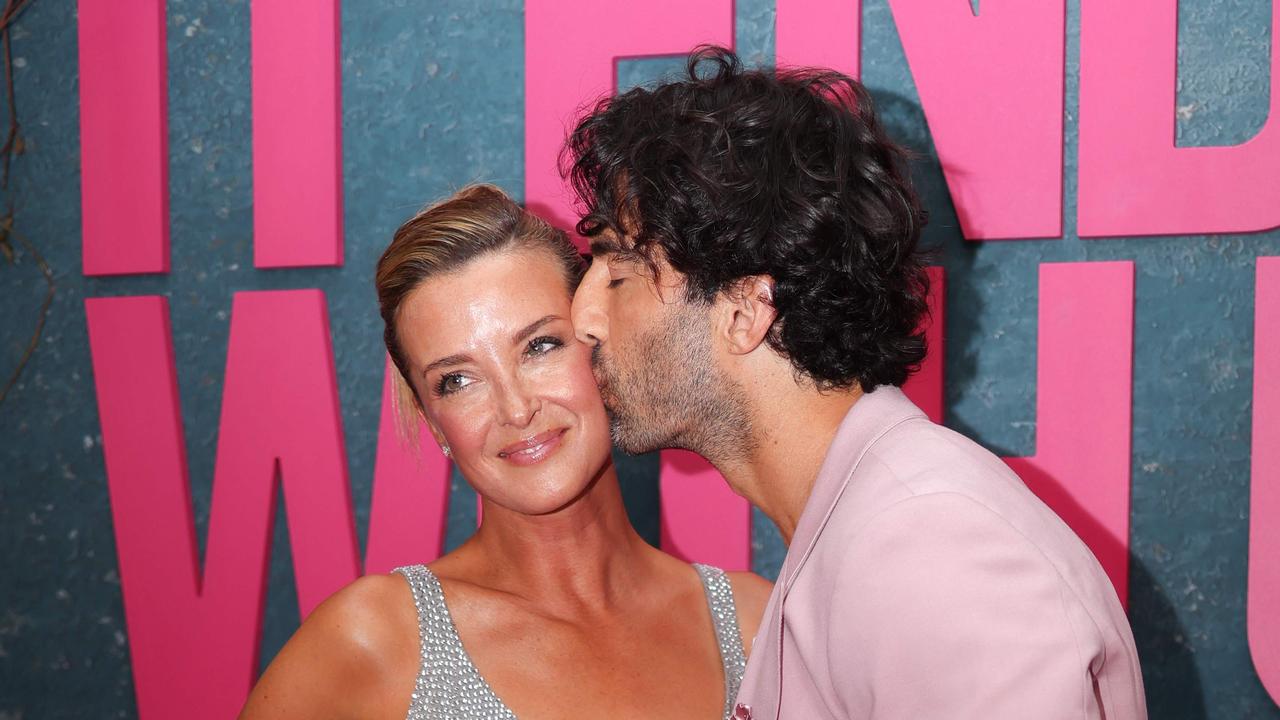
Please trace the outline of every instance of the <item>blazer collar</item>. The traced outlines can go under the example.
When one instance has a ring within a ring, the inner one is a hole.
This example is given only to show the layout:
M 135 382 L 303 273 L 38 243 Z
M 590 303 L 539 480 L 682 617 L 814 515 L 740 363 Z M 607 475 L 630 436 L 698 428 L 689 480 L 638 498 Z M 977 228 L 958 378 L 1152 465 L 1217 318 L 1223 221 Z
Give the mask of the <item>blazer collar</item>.
M 880 386 L 856 400 L 842 421 L 830 445 L 796 528 L 779 576 L 784 598 L 811 553 L 837 502 L 847 486 L 855 468 L 869 447 L 887 431 L 903 421 L 926 415 L 896 386 Z

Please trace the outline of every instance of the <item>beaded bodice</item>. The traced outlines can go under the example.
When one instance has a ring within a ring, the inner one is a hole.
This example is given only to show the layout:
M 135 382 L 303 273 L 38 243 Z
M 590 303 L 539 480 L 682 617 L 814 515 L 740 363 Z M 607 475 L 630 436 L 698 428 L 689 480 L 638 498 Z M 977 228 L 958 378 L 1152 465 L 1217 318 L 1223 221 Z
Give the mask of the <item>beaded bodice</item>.
M 447 607 L 440 582 L 423 564 L 395 569 L 409 581 L 419 618 L 420 666 L 408 713 L 408 720 L 515 720 L 515 716 L 495 694 L 472 663 L 462 644 Z M 728 578 L 721 569 L 695 563 L 705 591 L 724 668 L 726 693 L 723 718 L 729 719 L 745 668 L 745 658 L 732 590 Z

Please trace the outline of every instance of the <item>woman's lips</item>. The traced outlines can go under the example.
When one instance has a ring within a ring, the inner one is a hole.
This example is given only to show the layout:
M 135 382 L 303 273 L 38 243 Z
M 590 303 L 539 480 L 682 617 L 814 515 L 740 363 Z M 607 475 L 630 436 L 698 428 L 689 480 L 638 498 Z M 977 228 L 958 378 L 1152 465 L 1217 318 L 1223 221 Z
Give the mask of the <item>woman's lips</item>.
M 523 466 L 534 465 L 544 460 L 558 449 L 568 428 L 560 428 L 553 430 L 547 431 L 504 447 L 498 453 L 499 457 L 513 464 Z

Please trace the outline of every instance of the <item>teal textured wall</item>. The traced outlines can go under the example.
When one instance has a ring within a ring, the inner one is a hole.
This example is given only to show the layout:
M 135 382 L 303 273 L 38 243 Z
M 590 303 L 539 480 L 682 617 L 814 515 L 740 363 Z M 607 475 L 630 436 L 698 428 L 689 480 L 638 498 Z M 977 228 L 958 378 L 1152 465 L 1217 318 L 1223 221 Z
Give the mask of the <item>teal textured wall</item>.
M 44 253 L 55 275 L 57 292 L 39 349 L 0 411 L 0 719 L 136 716 L 83 308 L 85 297 L 156 294 L 169 296 L 198 533 L 205 533 L 232 293 L 250 289 L 322 288 L 328 299 L 358 531 L 366 535 L 383 353 L 371 282 L 371 265 L 397 225 L 425 202 L 471 180 L 490 180 L 523 197 L 523 6 L 515 0 L 346 0 L 341 13 L 346 261 L 342 268 L 260 271 L 253 269 L 248 4 L 246 0 L 170 0 L 168 4 L 169 130 L 173 271 L 165 276 L 91 279 L 81 276 L 76 21 L 73 0 L 36 0 L 14 29 L 15 84 L 28 152 L 17 160 L 7 199 L 16 206 L 17 229 Z M 863 74 L 896 136 L 920 154 L 915 172 L 933 217 L 927 235 L 947 269 L 946 422 L 1006 456 L 1034 453 L 1037 268 L 1041 262 L 1126 259 L 1136 264 L 1131 614 L 1154 718 L 1280 718 L 1252 669 L 1245 633 L 1254 262 L 1259 255 L 1280 255 L 1280 233 L 1080 241 L 1074 230 L 1080 1 L 1068 1 L 1065 233 L 1061 240 L 966 243 L 961 236 L 886 0 L 863 1 Z M 1227 145 L 1247 140 L 1267 121 L 1270 0 L 1183 0 L 1180 4 L 1178 142 L 1183 145 Z M 8 377 L 34 325 L 45 285 L 29 255 L 20 252 L 17 264 L 0 264 L 0 375 Z M 268 661 L 298 623 L 286 535 L 277 521 L 262 657 Z M 619 458 L 630 509 L 645 537 L 657 538 L 656 458 Z M 768 0 L 738 0 L 737 48 L 749 62 L 772 62 L 774 5 Z M 756 570 L 772 578 L 784 551 L 769 522 L 757 514 L 753 538 Z M 456 477 L 447 542 L 457 544 L 475 524 L 474 501 Z M 641 83 L 674 67 L 669 59 L 620 62 L 619 85 Z

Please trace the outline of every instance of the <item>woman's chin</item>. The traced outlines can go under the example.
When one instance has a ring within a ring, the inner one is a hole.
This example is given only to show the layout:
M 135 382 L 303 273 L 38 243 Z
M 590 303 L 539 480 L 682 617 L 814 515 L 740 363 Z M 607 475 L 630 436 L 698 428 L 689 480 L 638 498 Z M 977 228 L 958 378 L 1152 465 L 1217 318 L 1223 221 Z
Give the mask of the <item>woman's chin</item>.
M 520 489 L 528 492 L 512 492 L 509 486 L 501 496 L 491 496 L 490 500 L 514 512 L 531 516 L 544 516 L 567 510 L 586 496 L 594 485 L 600 473 L 576 472 L 572 476 L 577 479 L 573 482 L 563 482 L 565 474 L 560 474 L 556 482 L 543 484 L 533 482 Z

